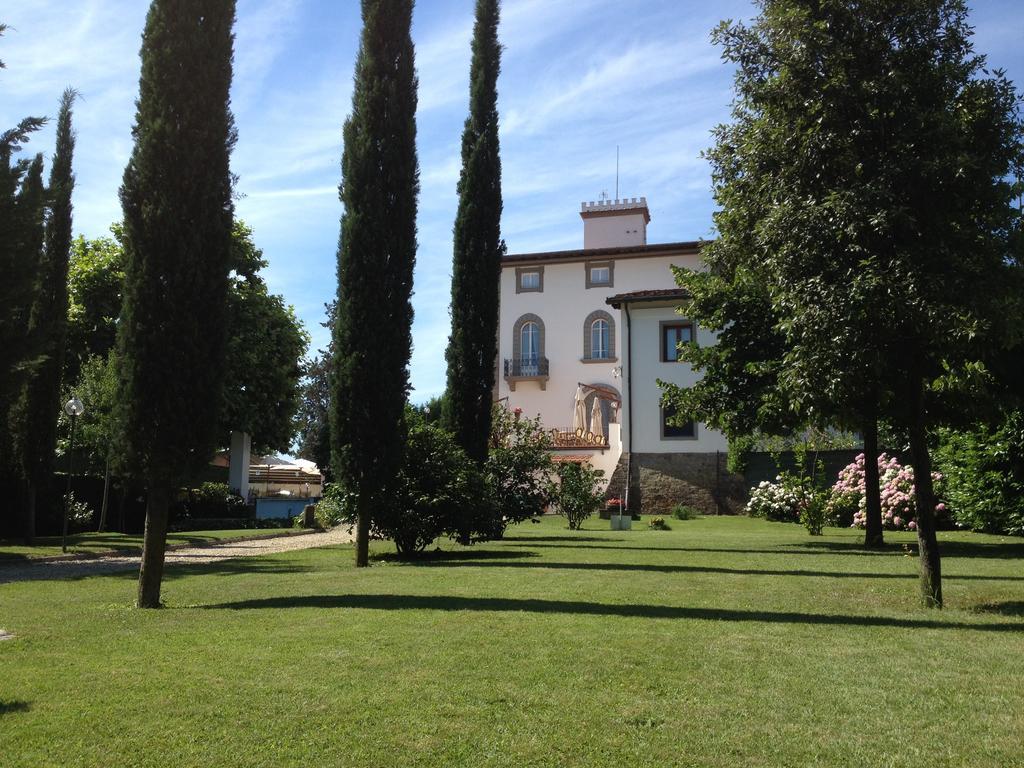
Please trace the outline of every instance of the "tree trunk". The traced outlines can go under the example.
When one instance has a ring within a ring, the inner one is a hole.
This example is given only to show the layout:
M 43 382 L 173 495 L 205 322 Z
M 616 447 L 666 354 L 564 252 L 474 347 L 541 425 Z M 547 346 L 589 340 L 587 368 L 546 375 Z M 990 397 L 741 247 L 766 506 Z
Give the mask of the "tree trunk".
M 125 534 L 125 507 L 127 498 L 128 488 L 126 484 L 126 480 L 122 478 L 121 490 L 119 502 L 118 521 L 118 531 Z
M 914 410 L 909 432 L 917 510 L 917 527 L 920 562 L 920 583 L 923 602 L 926 607 L 941 608 L 943 604 L 941 581 L 941 563 L 936 534 L 935 503 L 930 455 L 927 444 L 926 415 L 923 382 L 918 379 L 913 390 Z
M 110 463 L 109 458 L 106 463 L 103 494 L 101 508 L 98 530 L 101 533 L 105 531 L 107 518 L 110 484 L 111 478 Z
M 160 596 L 165 554 L 170 492 L 163 488 L 149 487 L 143 549 L 139 578 L 137 608 L 161 608 Z
M 35 484 L 31 481 L 26 482 L 25 515 L 23 533 L 24 542 L 28 546 L 33 545 L 35 536 L 36 526 L 37 498 L 37 490 Z
M 880 490 L 880 480 L 878 466 L 878 423 L 876 417 L 872 416 L 865 421 L 863 438 L 864 442 L 865 489 L 866 511 L 866 527 L 864 543 L 865 548 L 881 548 L 884 544 Z
M 356 543 L 356 567 L 364 567 L 368 566 L 368 551 L 370 519 L 369 509 L 367 507 L 368 503 L 365 499 L 367 494 L 361 492 L 358 504 Z

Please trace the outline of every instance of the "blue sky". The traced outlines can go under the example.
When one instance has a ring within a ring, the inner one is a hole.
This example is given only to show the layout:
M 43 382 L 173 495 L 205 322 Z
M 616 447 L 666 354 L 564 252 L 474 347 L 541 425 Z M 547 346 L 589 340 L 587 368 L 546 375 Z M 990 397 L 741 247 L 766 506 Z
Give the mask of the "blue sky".
M 505 0 L 500 35 L 505 48 L 500 93 L 504 201 L 503 234 L 511 252 L 582 247 L 579 202 L 615 192 L 615 150 L 621 148 L 620 195 L 647 197 L 653 214 L 648 237 L 653 243 L 711 236 L 711 200 L 708 168 L 698 155 L 708 145 L 710 128 L 727 118 L 732 73 L 709 42 L 709 31 L 722 18 L 746 18 L 754 12 L 750 0 Z M 232 168 L 240 176 L 238 214 L 252 226 L 268 260 L 267 283 L 290 302 L 313 334 L 313 350 L 326 344 L 322 307 L 335 293 L 335 257 L 341 209 L 336 190 L 340 180 L 341 126 L 351 104 L 351 79 L 360 28 L 358 0 L 239 0 L 233 106 L 240 134 Z M 147 4 L 144 0 L 32 0 L 1 11 L 2 20 L 13 28 L 0 41 L 0 55 L 9 69 L 0 72 L 0 126 L 8 127 L 27 114 L 53 114 L 64 86 L 75 86 L 83 96 L 75 111 L 78 136 L 75 230 L 87 236 L 101 236 L 120 215 L 117 190 L 129 154 L 139 67 L 138 50 Z M 457 203 L 460 136 L 468 101 L 468 72 L 473 0 L 419 0 L 413 21 L 420 86 L 418 120 L 421 186 L 412 379 L 416 402 L 444 389 L 451 262 L 451 229 Z M 1024 85 L 1024 3 L 1019 0 L 973 0 L 977 49 Z M 32 141 L 27 150 L 51 152 L 52 127 Z

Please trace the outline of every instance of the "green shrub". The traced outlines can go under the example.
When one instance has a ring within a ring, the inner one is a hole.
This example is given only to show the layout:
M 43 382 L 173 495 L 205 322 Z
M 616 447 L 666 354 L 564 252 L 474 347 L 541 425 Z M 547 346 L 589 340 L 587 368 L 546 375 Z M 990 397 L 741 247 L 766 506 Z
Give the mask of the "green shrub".
M 566 518 L 570 530 L 579 530 L 584 521 L 600 509 L 603 504 L 603 495 L 599 489 L 599 483 L 604 473 L 587 464 L 570 462 L 565 462 L 558 467 L 558 476 L 560 481 L 557 493 L 557 502 L 559 513 Z
M 958 526 L 981 532 L 1016 535 L 1024 535 L 1024 411 L 1019 410 L 1010 414 L 997 429 L 981 426 L 964 431 L 944 430 L 939 431 L 939 444 L 934 453 L 936 468 L 945 478 L 944 498 L 948 501 L 949 510 Z M 940 503 L 939 513 L 947 512 Z
M 68 518 L 68 526 L 70 531 L 75 532 L 80 532 L 91 528 L 94 515 L 94 511 L 86 502 L 77 500 L 73 491 L 69 491 L 63 498 Z
M 500 538 L 506 526 L 542 515 L 553 499 L 554 490 L 552 480 L 554 468 L 550 453 L 552 445 L 550 435 L 542 428 L 538 419 L 524 418 L 521 413 L 496 404 L 493 411 L 491 444 L 485 470 L 494 495 L 495 513 L 490 538 Z
M 830 497 L 830 492 L 809 490 L 802 495 L 799 519 L 810 535 L 815 536 L 821 535 L 824 527 L 828 521 L 830 509 L 827 502 Z
M 656 530 L 670 530 L 670 527 L 666 520 L 662 517 L 653 517 L 649 522 L 649 528 Z
M 345 522 L 355 523 L 355 513 L 354 494 L 348 493 L 338 484 L 330 483 L 325 486 L 322 497 L 315 507 L 314 516 L 316 527 L 323 529 L 329 529 Z
M 184 517 L 196 519 L 209 518 L 238 518 L 245 517 L 246 504 L 244 500 L 224 483 L 206 482 L 196 489 L 190 489 L 184 505 Z
M 700 516 L 700 512 L 696 509 L 687 505 L 681 504 L 676 504 L 671 513 L 673 518 L 684 521 L 696 519 Z
M 407 432 L 405 465 L 399 475 L 394 503 L 389 507 L 373 509 L 371 523 L 371 535 L 392 540 L 400 557 L 408 558 L 422 551 L 440 536 L 449 536 L 467 545 L 477 539 L 493 537 L 502 526 L 498 523 L 491 489 L 484 474 L 456 443 L 451 434 L 435 423 L 428 423 L 424 414 L 410 407 L 406 410 Z M 325 491 L 324 498 L 317 506 L 316 519 L 325 527 L 341 523 L 356 524 L 357 496 L 338 485 L 330 485 Z

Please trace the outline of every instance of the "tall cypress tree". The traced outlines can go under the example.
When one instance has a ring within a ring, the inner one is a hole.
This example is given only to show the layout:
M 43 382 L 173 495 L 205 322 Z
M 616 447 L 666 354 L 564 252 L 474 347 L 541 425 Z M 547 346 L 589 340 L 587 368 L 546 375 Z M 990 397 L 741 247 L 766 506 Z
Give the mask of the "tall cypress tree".
M 462 169 L 458 186 L 459 206 L 454 228 L 454 251 L 451 310 L 452 328 L 447 354 L 447 394 L 444 407 L 445 423 L 467 454 L 480 463 L 486 458 L 490 433 L 497 339 L 500 263 L 505 248 L 500 236 L 502 204 L 496 81 L 499 75 L 501 49 L 498 40 L 499 0 L 477 0 L 470 79 L 470 112 L 465 124 L 462 142 Z
M 0 157 L 4 174 L 4 188 L 14 190 L 6 204 L 1 205 L 7 217 L 0 225 L 4 238 L 0 245 L 0 266 L 4 268 L 0 297 L 3 301 L 0 329 L 0 470 L 9 478 L 21 477 L 22 463 L 18 457 L 22 446 L 18 402 L 25 383 L 41 360 L 36 334 L 30 333 L 30 313 L 33 305 L 44 240 L 45 204 L 45 191 L 43 183 L 43 159 L 40 153 L 28 164 L 22 161 L 10 166 L 10 150 L 18 146 L 19 139 L 0 141 L 0 154 L 6 156 L 7 162 Z M 12 513 L 3 519 L 0 529 L 9 534 L 26 531 L 25 520 L 18 523 Z
M 29 321 L 29 333 L 37 340 L 40 363 L 33 371 L 25 389 L 19 415 L 19 456 L 27 489 L 24 505 L 24 535 L 28 541 L 35 536 L 36 499 L 51 479 L 56 441 L 68 314 L 68 271 L 72 234 L 72 193 L 74 185 L 72 166 L 75 138 L 72 128 L 72 106 L 77 93 L 68 88 L 63 94 L 57 124 L 56 148 L 51 167 L 47 194 L 50 212 L 45 231 L 45 239 Z
M 362 0 L 363 31 L 355 70 L 352 113 L 344 125 L 341 197 L 343 208 L 338 256 L 338 288 L 331 423 L 333 461 L 336 479 L 357 498 L 357 566 L 367 565 L 369 530 L 374 509 L 383 509 L 393 503 L 395 482 L 403 462 L 406 430 L 404 410 L 408 392 L 408 365 L 411 353 L 412 285 L 416 248 L 416 217 L 419 176 L 415 142 L 416 79 L 411 31 L 413 0 Z
M 126 253 L 125 286 L 119 338 L 120 419 L 131 470 L 147 487 L 147 516 L 138 594 L 138 607 L 159 607 L 169 502 L 184 476 L 208 463 L 216 440 L 224 368 L 226 300 L 233 220 L 232 181 L 228 160 L 235 141 L 235 127 L 229 107 L 235 7 L 233 0 L 153 0 L 148 12 L 141 50 L 142 65 L 134 135 L 135 145 L 121 187 Z

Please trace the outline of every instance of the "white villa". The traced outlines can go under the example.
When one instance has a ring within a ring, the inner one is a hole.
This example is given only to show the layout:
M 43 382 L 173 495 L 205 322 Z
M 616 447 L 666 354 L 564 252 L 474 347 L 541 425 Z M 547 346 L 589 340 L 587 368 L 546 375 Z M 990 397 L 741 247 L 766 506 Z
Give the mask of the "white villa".
M 579 250 L 505 255 L 501 277 L 497 398 L 528 416 L 539 416 L 544 426 L 554 432 L 561 460 L 587 461 L 606 473 L 609 494 L 624 498 L 635 512 L 666 513 L 677 503 L 685 503 L 711 513 L 722 511 L 737 488 L 725 469 L 727 444 L 723 435 L 700 424 L 672 425 L 665 423 L 669 415 L 661 406 L 658 379 L 684 385 L 696 379 L 689 365 L 676 361 L 676 342 L 695 338 L 699 344 L 714 344 L 714 335 L 692 323 L 676 309 L 685 304 L 686 293 L 675 286 L 671 265 L 701 268 L 700 242 L 647 244 L 650 215 L 645 198 L 582 203 L 583 248 Z

